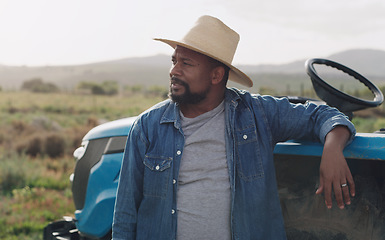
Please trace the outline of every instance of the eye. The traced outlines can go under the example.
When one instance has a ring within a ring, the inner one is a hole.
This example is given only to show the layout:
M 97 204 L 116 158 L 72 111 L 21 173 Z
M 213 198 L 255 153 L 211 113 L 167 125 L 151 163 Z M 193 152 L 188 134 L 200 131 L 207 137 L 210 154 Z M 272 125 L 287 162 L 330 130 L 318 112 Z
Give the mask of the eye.
M 183 64 L 189 66 L 196 66 L 195 62 L 189 59 L 187 59 L 183 61 Z

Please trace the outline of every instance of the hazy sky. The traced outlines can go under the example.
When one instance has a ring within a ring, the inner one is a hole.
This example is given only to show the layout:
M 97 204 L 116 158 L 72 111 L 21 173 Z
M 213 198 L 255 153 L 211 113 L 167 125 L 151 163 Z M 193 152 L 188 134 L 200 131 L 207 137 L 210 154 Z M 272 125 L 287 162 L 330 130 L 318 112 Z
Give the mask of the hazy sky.
M 131 57 L 152 55 L 160 53 L 171 54 L 172 50 L 169 46 L 152 40 L 155 36 L 179 40 L 199 16 L 207 14 L 218 17 L 242 36 L 234 60 L 234 64 L 283 63 L 311 57 L 326 57 L 331 54 L 353 48 L 365 48 L 385 50 L 385 0 L 204 0 L 58 0 L 0 0 L 0 64 L 11 65 L 66 65 L 87 63 Z

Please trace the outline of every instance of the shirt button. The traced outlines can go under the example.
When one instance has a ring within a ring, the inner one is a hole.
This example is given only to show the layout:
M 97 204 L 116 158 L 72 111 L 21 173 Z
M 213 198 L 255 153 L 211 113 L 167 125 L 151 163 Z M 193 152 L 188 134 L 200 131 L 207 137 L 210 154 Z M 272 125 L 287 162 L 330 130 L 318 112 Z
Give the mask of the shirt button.
M 176 153 L 178 154 L 176 155 L 180 155 L 181 153 L 181 151 L 179 149 Z
M 176 180 L 174 178 L 173 180 L 173 184 L 176 184 Z
M 243 139 L 245 140 L 249 137 L 247 135 L 243 135 Z
M 155 168 L 157 170 L 161 169 L 160 168 L 158 164 Z
M 175 210 L 173 208 L 171 212 L 172 215 L 175 214 Z

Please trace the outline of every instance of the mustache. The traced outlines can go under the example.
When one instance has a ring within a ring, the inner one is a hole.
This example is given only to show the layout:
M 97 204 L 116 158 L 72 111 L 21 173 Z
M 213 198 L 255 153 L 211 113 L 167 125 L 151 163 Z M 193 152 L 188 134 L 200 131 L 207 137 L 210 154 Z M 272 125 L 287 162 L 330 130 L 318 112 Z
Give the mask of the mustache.
M 188 86 L 188 84 L 182 80 L 176 77 L 171 77 L 171 79 L 170 79 L 172 84 L 179 84 L 184 86 Z

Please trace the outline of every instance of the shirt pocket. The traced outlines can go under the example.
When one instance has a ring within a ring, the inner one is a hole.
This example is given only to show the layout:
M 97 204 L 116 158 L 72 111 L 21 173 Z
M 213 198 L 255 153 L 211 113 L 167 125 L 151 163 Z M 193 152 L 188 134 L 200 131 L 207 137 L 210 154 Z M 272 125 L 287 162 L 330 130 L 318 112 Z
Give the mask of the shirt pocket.
M 237 167 L 237 171 L 240 178 L 246 181 L 250 181 L 264 177 L 264 173 L 261 155 L 255 128 L 249 128 L 244 130 L 240 130 L 236 132 L 236 141 Z
M 172 158 L 166 157 L 158 157 L 150 156 L 146 155 L 143 162 L 145 166 L 144 177 L 143 194 L 146 196 L 165 198 L 167 193 L 169 180 L 170 179 Z

